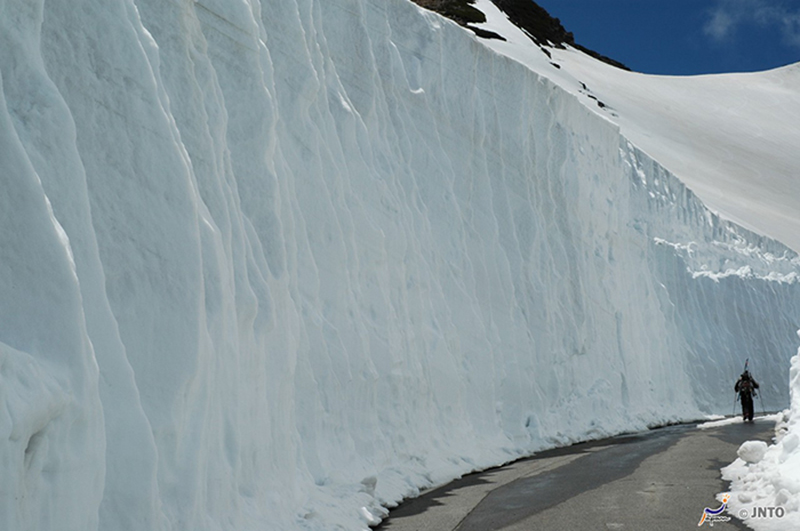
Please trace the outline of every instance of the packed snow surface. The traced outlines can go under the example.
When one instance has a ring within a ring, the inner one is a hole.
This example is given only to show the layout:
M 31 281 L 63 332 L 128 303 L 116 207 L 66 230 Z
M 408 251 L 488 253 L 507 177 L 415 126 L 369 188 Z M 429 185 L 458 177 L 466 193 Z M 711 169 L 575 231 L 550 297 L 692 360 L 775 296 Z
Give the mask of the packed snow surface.
M 728 418 L 722 418 L 708 421 L 697 425 L 697 428 L 702 430 L 735 424 L 741 424 L 744 422 L 741 414 Z M 753 420 L 756 422 L 769 422 L 774 423 L 783 418 L 782 413 L 775 413 L 777 414 L 763 415 L 756 415 Z
M 683 183 L 694 177 L 666 164 L 693 154 L 678 142 L 664 146 L 665 167 L 632 126 L 638 115 L 614 100 L 619 126 L 546 60 L 540 70 L 490 49 L 466 30 L 405 0 L 104 0 L 7 0 L 0 4 L 0 432 L 0 529 L 42 531 L 362 529 L 381 520 L 387 506 L 452 477 L 554 446 L 729 410 L 732 383 L 749 356 L 768 410 L 785 407 L 787 355 L 800 314 L 797 256 L 783 244 L 719 218 Z M 779 121 L 758 133 L 778 144 L 794 134 L 789 123 Z M 707 80 L 714 93 L 696 92 L 699 107 L 728 91 L 725 76 Z M 567 50 L 576 67 L 614 79 L 610 72 Z M 769 73 L 791 90 L 794 69 Z M 668 123 L 656 120 L 638 126 L 665 135 Z M 748 126 L 725 137 L 756 135 Z M 678 109 L 673 121 L 696 121 Z M 780 237 L 771 224 L 759 233 Z

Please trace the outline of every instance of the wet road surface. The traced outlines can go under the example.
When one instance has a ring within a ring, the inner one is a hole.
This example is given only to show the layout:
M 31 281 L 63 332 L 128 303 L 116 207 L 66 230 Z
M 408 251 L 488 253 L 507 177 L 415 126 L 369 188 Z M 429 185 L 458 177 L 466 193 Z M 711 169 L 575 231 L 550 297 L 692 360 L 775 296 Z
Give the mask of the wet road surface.
M 378 531 L 445 531 L 638 530 L 669 531 L 697 528 L 705 507 L 716 508 L 720 506 L 714 495 L 727 489 L 727 484 L 721 480 L 719 469 L 733 461 L 740 444 L 747 440 L 763 440 L 769 443 L 774 431 L 774 420 L 757 419 L 754 424 L 733 424 L 700 430 L 694 425 L 676 426 L 543 452 L 533 457 L 498 468 L 470 475 L 408 501 L 393 510 Z M 713 530 L 749 529 L 733 517 L 730 522 L 716 522 Z

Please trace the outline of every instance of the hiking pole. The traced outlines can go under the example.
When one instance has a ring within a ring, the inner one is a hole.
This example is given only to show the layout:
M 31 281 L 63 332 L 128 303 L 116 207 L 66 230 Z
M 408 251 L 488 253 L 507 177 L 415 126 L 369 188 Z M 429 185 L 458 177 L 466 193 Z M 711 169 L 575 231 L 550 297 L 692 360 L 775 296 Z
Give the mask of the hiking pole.
M 762 406 L 762 416 L 766 416 L 765 410 L 762 397 L 761 398 L 761 394 L 760 389 L 757 393 L 758 399 Z

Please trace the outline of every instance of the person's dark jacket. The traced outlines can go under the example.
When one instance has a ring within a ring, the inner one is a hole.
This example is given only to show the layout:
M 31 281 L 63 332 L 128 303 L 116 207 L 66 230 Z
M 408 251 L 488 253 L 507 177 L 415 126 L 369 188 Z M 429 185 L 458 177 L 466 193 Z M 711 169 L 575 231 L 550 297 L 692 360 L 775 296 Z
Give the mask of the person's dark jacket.
M 759 385 L 749 374 L 745 373 L 738 379 L 735 385 L 734 390 L 741 395 L 750 397 L 759 387 Z

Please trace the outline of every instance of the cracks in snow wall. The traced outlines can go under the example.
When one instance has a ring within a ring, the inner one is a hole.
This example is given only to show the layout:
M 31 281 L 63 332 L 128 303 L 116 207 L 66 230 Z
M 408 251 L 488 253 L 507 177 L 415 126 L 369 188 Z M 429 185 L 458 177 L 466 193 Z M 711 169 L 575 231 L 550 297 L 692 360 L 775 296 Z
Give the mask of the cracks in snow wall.
M 398 500 L 458 475 L 549 447 L 728 410 L 733 379 L 749 356 L 772 408 L 787 402 L 786 367 L 798 315 L 797 261 L 788 249 L 713 217 L 681 183 L 620 137 L 618 130 L 548 81 L 485 48 L 462 29 L 403 0 L 188 2 L 75 0 L 68 5 L 14 0 L 1 5 L 0 194 L 0 251 L 0 419 L 3 528 L 13 529 L 355 529 L 375 522 Z

